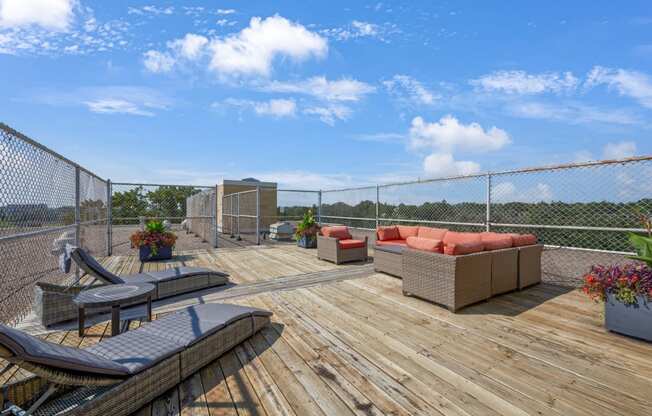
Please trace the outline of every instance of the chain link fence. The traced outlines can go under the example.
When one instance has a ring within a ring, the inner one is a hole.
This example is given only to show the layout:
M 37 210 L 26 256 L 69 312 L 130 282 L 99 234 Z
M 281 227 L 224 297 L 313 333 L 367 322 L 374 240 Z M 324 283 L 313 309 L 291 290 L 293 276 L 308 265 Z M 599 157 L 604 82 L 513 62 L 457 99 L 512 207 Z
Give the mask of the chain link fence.
M 5 125 L 0 123 L 0 250 L 2 257 L 0 264 L 0 323 L 15 323 L 31 311 L 34 295 L 34 289 L 37 282 L 64 284 L 72 281 L 74 274 L 65 274 L 58 268 L 58 256 L 62 253 L 66 243 L 82 246 L 96 256 L 105 256 L 107 252 L 107 182 L 69 160 Z
M 249 190 L 226 195 L 223 198 L 223 232 L 239 241 L 244 240 L 250 243 L 260 244 L 263 230 L 260 220 L 261 188 Z
M 202 239 L 202 241 L 210 243 L 213 247 L 217 247 L 218 241 L 218 225 L 216 219 L 216 213 L 217 205 L 215 189 L 208 189 L 190 196 L 187 199 L 187 216 L 185 228 L 187 232 L 190 232 Z
M 111 254 L 132 254 L 130 237 L 134 232 L 143 228 L 148 220 L 159 220 L 166 221 L 177 236 L 176 251 L 210 248 L 214 246 L 214 238 L 200 233 L 191 234 L 187 223 L 192 220 L 197 230 L 204 227 L 210 227 L 214 220 L 214 214 L 189 216 L 187 199 L 204 191 L 211 192 L 215 187 L 203 186 L 146 184 L 134 183 L 112 183 L 112 190 L 111 203 L 112 207 L 111 220 Z

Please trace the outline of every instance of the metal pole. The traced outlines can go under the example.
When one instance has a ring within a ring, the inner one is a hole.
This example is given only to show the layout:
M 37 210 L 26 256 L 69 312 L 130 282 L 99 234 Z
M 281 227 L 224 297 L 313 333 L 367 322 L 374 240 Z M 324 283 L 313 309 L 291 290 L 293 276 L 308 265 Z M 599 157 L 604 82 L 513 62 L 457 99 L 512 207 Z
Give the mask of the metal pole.
M 260 185 L 257 185 L 256 188 L 256 244 L 259 245 L 261 241 L 260 236 Z
M 379 225 L 379 211 L 380 197 L 379 199 L 380 191 L 380 187 L 378 184 L 376 187 L 376 196 L 375 215 L 376 229 L 378 229 Z
M 230 236 L 231 238 L 235 238 L 234 216 L 235 209 L 234 208 L 234 199 L 232 195 L 228 196 L 230 203 L 229 201 L 230 211 L 229 215 L 230 217 Z
M 218 230 L 218 218 L 217 216 L 218 212 L 217 208 L 218 196 L 218 185 L 216 185 L 214 191 L 214 199 L 213 208 L 214 216 L 213 214 L 214 228 L 214 248 L 218 248 L 219 233 Z M 222 209 L 224 208 L 223 206 Z
M 239 241 L 241 240 L 240 229 L 240 193 L 237 193 L 236 196 L 237 207 L 236 214 L 237 235 L 237 240 Z
M 321 220 L 322 202 L 322 192 L 320 189 L 318 192 L 318 198 L 317 217 L 317 221 L 321 226 Z
M 489 172 L 486 176 L 486 217 L 485 224 L 486 222 L 486 231 L 489 232 L 491 228 L 491 188 L 492 186 L 491 175 Z
M 81 202 L 80 175 L 81 170 L 79 166 L 75 166 L 75 214 L 74 212 L 75 219 L 75 246 L 80 248 L 81 242 L 81 230 L 80 226 L 81 220 L 81 208 L 80 206 Z M 75 267 L 75 273 L 77 280 L 80 276 L 80 272 L 79 267 Z
M 107 256 L 112 256 L 112 183 L 109 178 L 107 181 Z

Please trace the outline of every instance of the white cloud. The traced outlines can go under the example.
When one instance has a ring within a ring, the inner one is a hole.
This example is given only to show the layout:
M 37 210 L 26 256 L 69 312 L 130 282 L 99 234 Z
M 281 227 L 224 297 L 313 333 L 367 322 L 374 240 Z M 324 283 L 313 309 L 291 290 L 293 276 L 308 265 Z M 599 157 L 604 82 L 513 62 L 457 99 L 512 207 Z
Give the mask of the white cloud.
M 517 187 L 513 182 L 506 181 L 504 182 L 499 182 L 492 186 L 492 201 L 503 203 L 510 202 L 525 202 L 529 203 L 542 202 L 550 202 L 553 198 L 553 192 L 551 186 L 545 183 L 537 183 L 534 187 L 526 188 Z
M 159 15 L 172 15 L 174 12 L 174 7 L 171 6 L 167 7 L 159 7 L 152 5 L 147 5 L 139 8 L 135 7 L 128 7 L 127 13 L 130 14 L 143 15 L 147 14 L 156 16 Z
M 319 32 L 338 41 L 345 41 L 362 38 L 374 38 L 384 42 L 388 42 L 388 36 L 399 32 L 401 31 L 394 24 L 386 23 L 381 25 L 363 21 L 353 20 L 351 23 L 342 27 L 337 27 L 324 29 Z
M 37 25 L 50 30 L 60 31 L 64 31 L 68 29 L 74 17 L 74 8 L 77 2 L 74 0 L 0 0 L 0 27 L 17 27 L 33 25 Z
M 236 10 L 232 9 L 217 9 L 216 13 L 220 15 L 227 15 L 232 14 L 236 12 Z
M 498 150 L 511 142 L 510 138 L 507 132 L 494 126 L 486 130 L 477 123 L 471 123 L 467 125 L 461 124 L 454 116 L 448 115 L 443 117 L 437 122 L 430 123 L 426 122 L 420 117 L 414 117 L 410 130 L 411 145 L 416 148 L 433 148 L 448 153 L 458 150 L 464 150 L 474 152 L 480 152 Z
M 213 38 L 208 46 L 212 56 L 208 67 L 219 74 L 228 76 L 249 75 L 268 76 L 271 72 L 273 61 L 278 57 L 286 57 L 299 61 L 314 57 L 320 58 L 326 55 L 328 51 L 328 45 L 326 40 L 317 34 L 310 31 L 300 24 L 292 22 L 278 15 L 263 19 L 256 17 L 252 18 L 248 27 L 237 33 L 224 38 Z
M 637 150 L 636 143 L 631 141 L 621 141 L 623 142 L 611 143 L 607 143 L 604 148 L 603 153 L 605 159 L 622 159 L 631 157 L 635 155 Z
M 353 136 L 354 139 L 360 141 L 372 142 L 387 143 L 405 142 L 407 139 L 407 135 L 400 133 L 372 133 L 370 134 L 364 134 Z
M 168 53 L 153 50 L 149 50 L 143 54 L 143 62 L 146 69 L 151 72 L 158 73 L 167 72 L 171 71 L 174 66 L 176 62 L 176 59 Z
M 572 102 L 553 104 L 539 102 L 529 101 L 510 104 L 507 109 L 512 115 L 525 118 L 553 120 L 566 122 L 572 124 L 593 123 L 598 122 L 603 123 L 629 125 L 638 124 L 642 121 L 629 111 L 616 109 L 604 110 L 594 107 Z
M 146 116 L 152 116 L 155 114 L 148 110 L 141 108 L 138 104 L 121 99 L 99 99 L 97 100 L 84 102 L 90 111 L 97 113 L 114 114 L 128 114 Z
M 560 93 L 572 91 L 576 89 L 578 85 L 578 79 L 570 72 L 560 73 L 552 72 L 537 74 L 529 74 L 524 71 L 513 70 L 511 71 L 497 71 L 474 80 L 470 80 L 470 84 L 482 90 L 489 92 L 493 92 L 497 91 L 509 94 L 523 94 Z
M 295 101 L 290 99 L 273 99 L 266 101 L 242 100 L 244 99 L 227 98 L 222 102 L 213 104 L 213 108 L 219 108 L 225 105 L 235 107 L 242 109 L 250 109 L 259 115 L 267 115 L 279 118 L 284 117 L 291 117 L 296 115 L 297 106 Z
M 203 51 L 204 46 L 208 43 L 208 39 L 204 36 L 188 33 L 184 37 L 168 43 L 168 47 L 175 51 L 179 56 L 190 60 L 197 59 Z
M 383 81 L 383 85 L 390 94 L 400 101 L 419 105 L 432 105 L 441 97 L 425 88 L 423 84 L 410 76 L 397 74 L 393 76 L 390 80 Z
M 636 71 L 621 69 L 614 69 L 597 66 L 595 66 L 588 75 L 585 84 L 585 88 L 591 88 L 598 85 L 606 85 L 610 88 L 615 88 L 622 96 L 627 96 L 636 100 L 642 105 L 647 108 L 652 108 L 652 81 L 648 75 L 644 73 Z
M 323 76 L 317 76 L 308 79 L 296 82 L 284 82 L 274 81 L 263 86 L 261 89 L 269 92 L 298 93 L 310 95 L 326 101 L 359 101 L 362 97 L 375 91 L 374 87 L 366 83 L 354 79 L 346 78 L 330 81 Z
M 478 163 L 471 161 L 458 161 L 454 160 L 453 155 L 448 153 L 432 153 L 425 158 L 423 163 L 424 171 L 428 174 L 434 177 L 461 176 L 469 175 L 478 173 L 480 170 L 480 166 Z
M 327 106 L 315 106 L 304 109 L 304 114 L 314 115 L 318 116 L 321 121 L 331 126 L 333 126 L 337 120 L 343 121 L 348 119 L 352 114 L 352 110 L 348 107 L 340 105 L 331 105 Z

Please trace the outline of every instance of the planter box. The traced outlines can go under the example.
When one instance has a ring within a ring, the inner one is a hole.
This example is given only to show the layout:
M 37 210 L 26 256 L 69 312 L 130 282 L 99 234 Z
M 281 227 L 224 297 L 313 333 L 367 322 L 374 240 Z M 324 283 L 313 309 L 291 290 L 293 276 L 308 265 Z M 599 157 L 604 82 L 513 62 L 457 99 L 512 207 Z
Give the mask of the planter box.
M 638 305 L 632 305 L 628 306 L 620 302 L 611 294 L 607 294 L 607 299 L 605 303 L 605 326 L 608 330 L 622 334 L 652 342 L 652 302 L 647 301 L 644 296 L 638 296 Z
M 149 246 L 141 246 L 139 249 L 139 256 L 141 262 L 163 260 L 167 260 L 172 258 L 172 247 L 159 247 L 156 257 L 151 255 L 151 250 Z
M 312 237 L 304 236 L 297 240 L 297 244 L 299 247 L 306 248 L 316 248 L 317 246 L 317 241 L 316 236 L 310 236 Z

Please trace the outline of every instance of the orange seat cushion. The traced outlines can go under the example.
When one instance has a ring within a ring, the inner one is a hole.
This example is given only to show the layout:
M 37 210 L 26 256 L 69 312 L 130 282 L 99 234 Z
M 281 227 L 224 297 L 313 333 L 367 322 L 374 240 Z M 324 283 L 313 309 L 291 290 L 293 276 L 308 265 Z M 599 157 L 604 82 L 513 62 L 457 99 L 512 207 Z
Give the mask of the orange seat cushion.
M 444 254 L 451 255 L 462 255 L 475 253 L 484 251 L 484 244 L 481 242 L 464 242 L 462 243 L 449 243 L 444 246 Z
M 537 237 L 532 234 L 517 234 L 508 234 L 512 239 L 514 247 L 517 247 L 537 244 Z
M 506 234 L 502 234 L 490 232 L 482 232 L 481 235 L 481 239 L 484 244 L 484 250 L 495 250 L 508 248 L 513 247 L 513 240 L 511 236 Z
M 461 232 L 448 231 L 444 236 L 443 241 L 445 245 L 449 244 L 470 243 L 482 243 L 481 233 Z
M 443 240 L 444 236 L 448 231 L 447 229 L 443 229 L 430 227 L 426 227 L 420 226 L 418 232 L 417 236 L 421 238 L 425 238 L 437 240 Z
M 410 236 L 412 237 L 408 237 L 406 241 L 407 247 L 419 250 L 431 252 L 443 253 L 443 243 L 441 240 Z
M 377 240 L 383 241 L 390 240 L 394 240 L 401 239 L 397 226 L 389 226 L 385 227 L 377 227 Z
M 418 234 L 419 227 L 417 226 L 408 226 L 398 225 L 397 227 L 399 232 L 400 238 L 401 239 L 406 240 L 408 237 L 413 236 L 417 236 Z
M 337 239 L 342 240 L 351 239 L 352 237 L 348 229 L 348 227 L 344 226 L 329 226 L 321 228 L 321 232 L 323 236 Z
M 338 244 L 341 249 L 363 248 L 365 247 L 365 241 L 361 240 L 347 239 L 340 239 L 342 240 L 338 240 Z
M 383 245 L 397 245 L 407 247 L 406 240 L 398 239 L 394 239 L 396 240 L 392 240 L 378 241 L 377 240 L 376 245 L 382 246 Z

